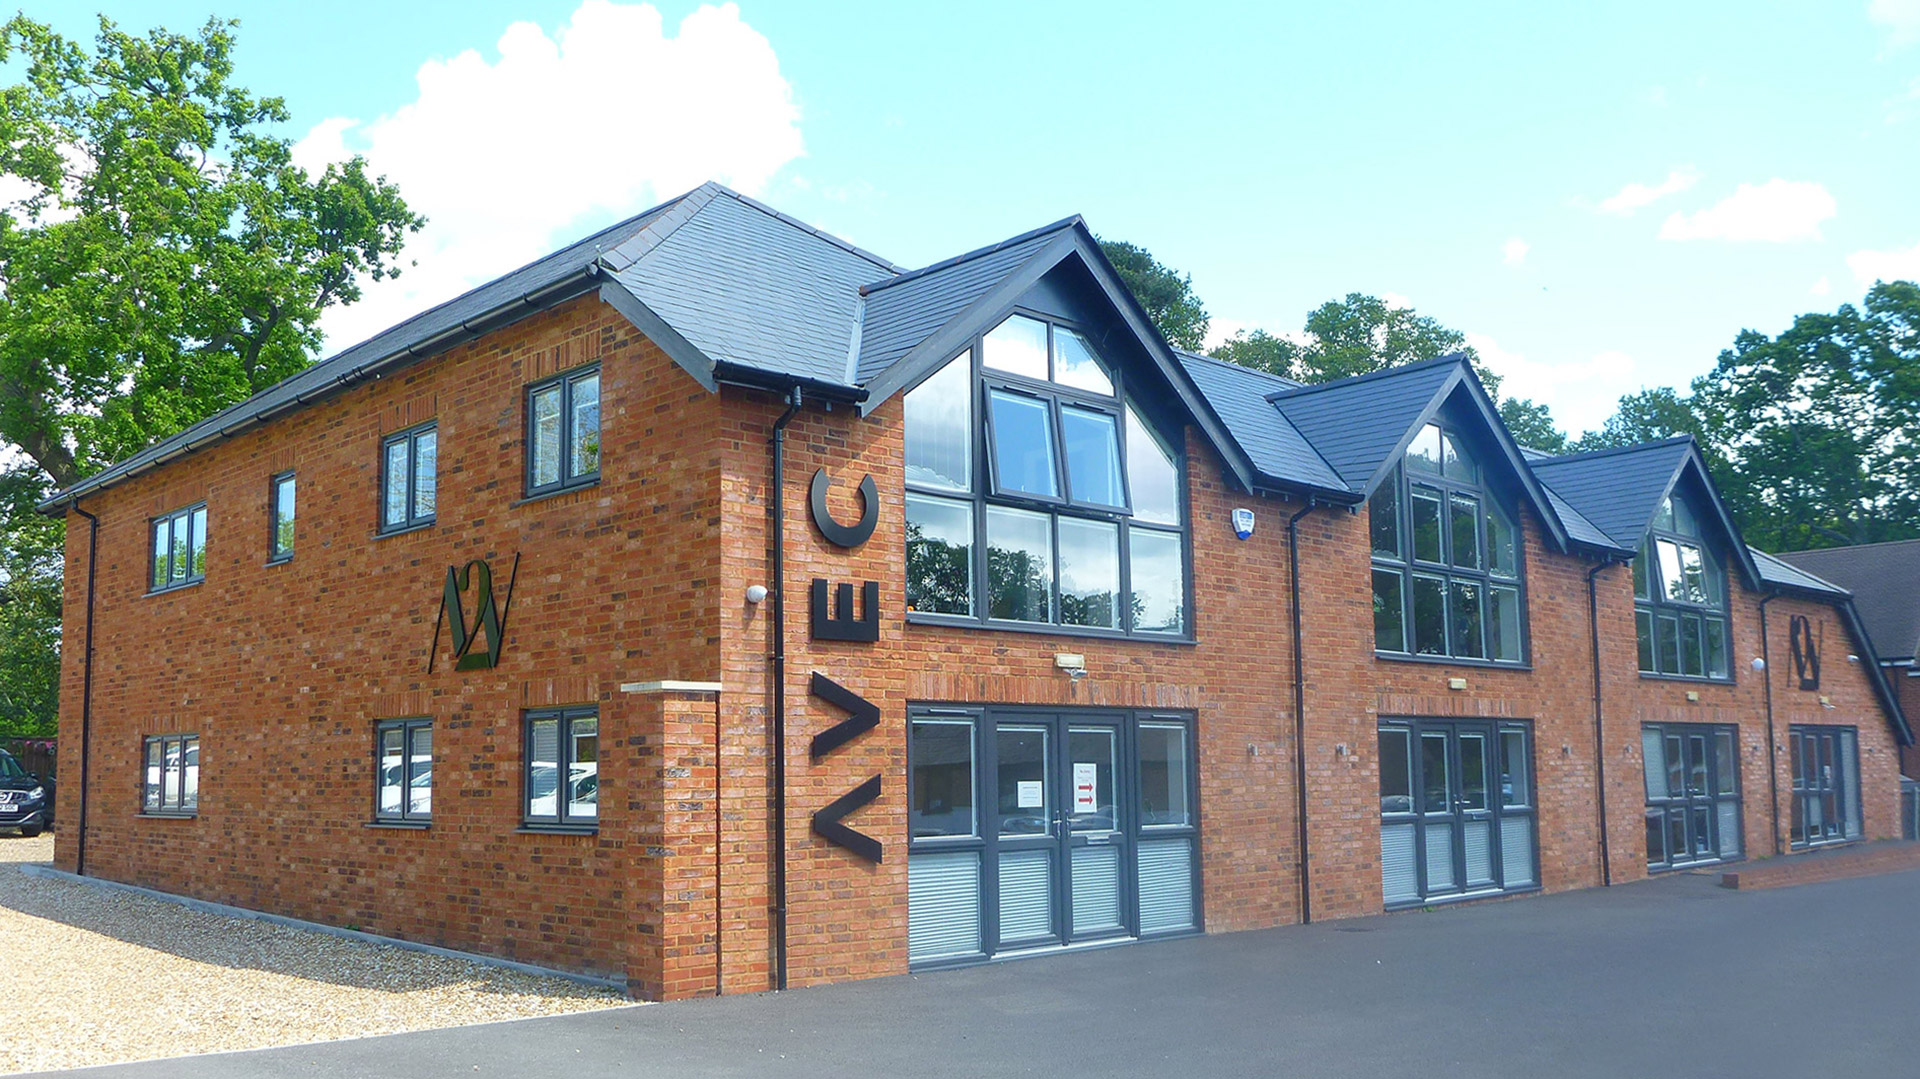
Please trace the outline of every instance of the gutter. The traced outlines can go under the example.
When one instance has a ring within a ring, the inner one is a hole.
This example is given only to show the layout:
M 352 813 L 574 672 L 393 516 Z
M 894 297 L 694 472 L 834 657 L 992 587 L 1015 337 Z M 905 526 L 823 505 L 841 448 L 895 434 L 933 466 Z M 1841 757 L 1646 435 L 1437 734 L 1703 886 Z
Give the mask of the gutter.
M 790 387 L 787 408 L 773 425 L 770 441 L 771 481 L 769 508 L 771 540 L 773 705 L 771 723 L 774 819 L 773 829 L 774 939 L 774 989 L 785 990 L 788 986 L 787 957 L 788 948 L 787 893 L 785 677 L 786 673 L 784 586 L 784 451 L 786 430 L 803 406 L 803 391 L 798 385 Z
M 1596 581 L 1597 575 L 1616 563 L 1606 561 L 1594 566 L 1586 575 L 1589 608 L 1593 686 L 1592 692 L 1593 704 L 1594 742 L 1596 757 L 1596 799 L 1597 803 L 1602 886 L 1611 886 L 1611 871 L 1606 779 L 1601 656 Z
M 545 286 L 531 290 L 426 339 L 406 345 L 355 368 L 349 369 L 309 390 L 280 403 L 208 431 L 106 479 L 90 478 L 36 506 L 37 511 L 49 516 L 60 516 L 74 500 L 151 470 L 212 443 L 235 436 L 289 412 L 329 397 L 414 359 L 436 353 L 585 292 L 601 271 L 597 263 L 590 263 L 579 270 Z M 244 401 L 226 411 L 243 409 Z M 129 462 L 141 460 L 137 454 Z M 98 475 L 107 476 L 111 468 Z
M 1777 766 L 1776 730 L 1772 689 L 1773 673 L 1770 660 L 1770 638 L 1767 622 L 1767 605 L 1782 596 L 1778 591 L 1763 597 L 1758 606 L 1760 617 L 1762 640 L 1762 671 L 1765 693 L 1765 707 L 1769 772 L 1770 813 L 1773 853 L 1776 857 L 1783 853 L 1780 828 L 1779 789 Z
M 89 519 L 88 570 L 83 661 L 83 685 L 80 742 L 80 787 L 77 829 L 75 870 L 77 875 L 84 875 L 86 870 L 87 811 L 89 776 L 89 741 L 94 658 L 94 642 L 97 552 L 99 518 L 79 505 L 77 497 L 69 503 L 69 510 Z
M 1304 684 L 1300 566 L 1297 524 L 1317 507 L 1317 502 L 1310 497 L 1302 508 L 1288 519 L 1287 530 L 1289 550 L 1293 660 L 1294 731 L 1297 834 L 1299 857 L 1299 898 L 1302 924 L 1311 924 L 1311 903 L 1306 755 L 1304 712 L 1305 699 Z

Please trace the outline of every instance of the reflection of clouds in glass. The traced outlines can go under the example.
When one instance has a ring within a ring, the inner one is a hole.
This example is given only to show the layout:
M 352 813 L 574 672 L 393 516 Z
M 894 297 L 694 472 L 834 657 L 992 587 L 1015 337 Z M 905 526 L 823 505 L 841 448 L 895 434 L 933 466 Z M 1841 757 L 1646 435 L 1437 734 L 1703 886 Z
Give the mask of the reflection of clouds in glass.
M 1112 628 L 1116 626 L 1115 599 L 1119 590 L 1118 528 L 1114 524 L 1061 517 L 1059 524 L 1061 619 L 1063 623 Z
M 964 491 L 971 486 L 970 453 L 972 443 L 971 392 L 971 352 L 960 355 L 905 396 L 905 458 L 907 482 Z

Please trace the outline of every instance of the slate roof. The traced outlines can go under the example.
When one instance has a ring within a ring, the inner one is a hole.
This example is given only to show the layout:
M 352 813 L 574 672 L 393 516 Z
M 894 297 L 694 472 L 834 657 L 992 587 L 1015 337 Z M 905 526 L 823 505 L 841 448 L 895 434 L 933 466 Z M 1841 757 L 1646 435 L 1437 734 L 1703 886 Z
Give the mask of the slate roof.
M 855 378 L 865 385 L 1045 251 L 1081 219 L 1070 218 L 969 253 L 881 281 L 871 282 L 865 288 L 865 324 L 859 343 Z
M 640 232 L 686 198 L 681 196 L 603 229 L 542 258 L 403 321 L 181 431 L 50 497 L 39 509 L 50 513 L 72 500 L 280 414 L 321 399 L 374 372 L 430 354 L 490 327 L 489 317 L 509 304 L 529 314 L 538 308 L 521 302 L 553 292 L 552 303 L 592 287 L 585 274 L 601 255 Z
M 1774 559 L 1849 589 L 1867 630 L 1884 660 L 1910 660 L 1920 656 L 1920 539 L 1785 553 Z
M 1259 471 L 1273 480 L 1349 495 L 1352 490 L 1292 423 L 1266 399 L 1269 394 L 1300 387 L 1300 383 L 1261 371 L 1188 352 L 1177 351 L 1180 362 L 1234 439 Z
M 695 190 L 655 228 L 629 239 L 606 258 L 613 279 L 710 362 L 778 376 L 796 376 L 819 383 L 856 387 L 850 364 L 861 316 L 859 286 L 899 269 L 892 264 L 715 183 Z
M 1622 548 L 1637 549 L 1659 506 L 1691 450 L 1691 440 L 1681 437 L 1631 447 L 1532 460 L 1530 466 L 1538 477 Z
M 1465 364 L 1451 356 L 1317 385 L 1284 389 L 1268 396 L 1273 405 L 1314 448 L 1351 491 L 1365 497 L 1378 470 L 1409 442 L 1419 421 L 1428 414 L 1441 390 L 1460 376 Z

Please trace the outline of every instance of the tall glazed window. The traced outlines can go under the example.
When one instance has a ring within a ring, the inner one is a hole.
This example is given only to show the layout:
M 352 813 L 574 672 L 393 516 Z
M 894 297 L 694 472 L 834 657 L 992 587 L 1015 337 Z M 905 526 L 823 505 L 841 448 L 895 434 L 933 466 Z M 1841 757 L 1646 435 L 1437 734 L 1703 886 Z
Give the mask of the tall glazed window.
M 908 608 L 915 620 L 1066 627 L 1081 633 L 1185 637 L 1191 632 L 1180 458 L 1128 397 L 1124 379 L 1076 328 L 1016 313 L 985 334 L 905 395 L 905 430 Z
M 1505 506 L 1458 432 L 1430 423 L 1416 436 L 1395 473 L 1377 489 L 1369 504 L 1376 652 L 1518 665 L 1526 660 L 1524 588 L 1519 534 L 1511 509 Z
M 1639 668 L 1646 675 L 1731 681 L 1727 585 L 1721 562 L 1703 536 L 1699 517 L 1688 498 L 1677 494 L 1664 502 L 1633 563 Z

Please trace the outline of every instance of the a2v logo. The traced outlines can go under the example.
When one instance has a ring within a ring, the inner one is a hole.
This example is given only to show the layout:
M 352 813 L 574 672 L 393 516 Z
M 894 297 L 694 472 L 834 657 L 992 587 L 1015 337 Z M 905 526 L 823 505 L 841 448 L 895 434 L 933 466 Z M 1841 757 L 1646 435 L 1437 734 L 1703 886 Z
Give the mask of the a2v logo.
M 456 671 L 493 668 L 499 661 L 520 557 L 515 554 L 503 600 L 496 605 L 493 572 L 487 561 L 475 559 L 460 567 L 448 566 L 429 654 L 427 673 L 433 673 L 438 651 L 442 625 L 450 622 L 451 641 Z M 468 623 L 463 596 L 471 585 L 475 592 L 473 621 Z M 474 648 L 483 635 L 486 647 L 481 651 Z

